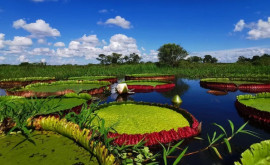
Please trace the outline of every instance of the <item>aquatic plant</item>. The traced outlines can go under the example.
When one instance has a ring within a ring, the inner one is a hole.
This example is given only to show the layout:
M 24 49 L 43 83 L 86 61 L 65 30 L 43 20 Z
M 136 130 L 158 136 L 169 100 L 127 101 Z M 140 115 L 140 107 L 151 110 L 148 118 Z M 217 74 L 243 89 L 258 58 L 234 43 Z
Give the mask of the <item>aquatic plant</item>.
M 75 124 L 76 123 L 69 122 L 65 119 L 61 119 L 53 117 L 43 117 L 45 118 L 37 119 L 33 122 L 33 126 L 49 131 L 53 131 L 70 138 L 74 140 L 79 144 L 89 151 L 93 153 L 98 159 L 98 161 L 102 164 L 107 165 L 111 165 L 118 164 L 118 163 L 114 156 L 108 152 L 108 149 L 103 145 L 101 141 L 95 141 L 94 139 L 97 135 L 94 131 L 87 129 L 80 129 L 79 125 Z
M 250 149 L 248 149 L 241 154 L 241 160 L 240 162 L 236 162 L 233 164 L 238 165 L 265 165 L 270 164 L 270 140 L 264 140 L 266 141 L 262 141 L 259 143 L 252 144 L 250 147 Z
M 249 118 L 253 119 L 257 121 L 260 121 L 264 123 L 270 123 L 270 93 L 259 93 L 255 95 L 255 96 L 247 94 L 248 95 L 241 95 L 237 96 L 237 100 L 235 103 L 235 105 L 240 113 L 241 114 Z
M 15 78 L 1 79 L 0 81 L 28 81 L 43 80 L 53 80 L 56 78 L 54 77 L 24 77 L 22 78 Z
M 106 126 L 114 128 L 118 133 L 110 132 L 108 136 L 110 138 L 117 138 L 112 142 L 115 144 L 121 145 L 123 144 L 128 145 L 132 145 L 137 144 L 140 140 L 144 139 L 146 146 L 158 144 L 158 141 L 162 143 L 166 143 L 193 136 L 199 134 L 200 130 L 200 124 L 191 114 L 184 110 L 179 108 L 167 105 L 158 104 L 141 102 L 111 102 L 111 103 L 98 106 L 95 111 L 99 117 L 104 119 L 106 122 Z

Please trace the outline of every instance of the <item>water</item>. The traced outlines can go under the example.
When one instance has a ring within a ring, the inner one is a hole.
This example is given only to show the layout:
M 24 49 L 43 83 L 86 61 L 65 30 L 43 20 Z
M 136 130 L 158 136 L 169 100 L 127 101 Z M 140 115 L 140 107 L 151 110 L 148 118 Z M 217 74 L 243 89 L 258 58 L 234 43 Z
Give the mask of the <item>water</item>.
M 173 90 L 161 93 L 156 92 L 144 93 L 136 93 L 127 97 L 129 98 L 120 98 L 116 93 L 112 93 L 109 97 L 105 98 L 104 102 L 110 102 L 118 100 L 116 99 L 129 100 L 151 102 L 167 104 L 171 104 L 171 99 L 174 95 L 178 94 L 183 101 L 180 107 L 187 110 L 192 114 L 200 121 L 202 122 L 202 133 L 198 136 L 206 140 L 202 140 L 204 141 L 191 139 L 185 141 L 185 145 L 189 147 L 188 152 L 192 152 L 203 148 L 208 145 L 207 138 L 207 134 L 212 135 L 214 131 L 221 134 L 220 130 L 212 123 L 217 123 L 225 127 L 228 133 L 230 133 L 230 127 L 228 121 L 229 118 L 235 125 L 236 130 L 248 120 L 239 115 L 234 105 L 237 95 L 247 94 L 239 91 L 230 92 L 226 95 L 221 96 L 217 96 L 207 93 L 208 89 L 201 88 L 198 80 L 191 80 L 178 78 L 175 82 L 176 86 Z M 230 155 L 223 144 L 217 147 L 224 159 L 220 160 L 212 150 L 208 150 L 189 156 L 184 157 L 181 161 L 181 164 L 188 164 L 192 165 L 194 164 L 207 165 L 211 164 L 216 165 L 222 165 L 233 164 L 233 162 L 239 160 L 241 152 L 247 149 L 251 144 L 259 142 L 262 140 L 270 139 L 270 128 L 264 128 L 256 123 L 250 122 L 245 129 L 248 129 L 258 133 L 262 139 L 243 134 L 239 134 L 230 141 L 232 147 L 233 153 Z M 168 164 L 172 164 L 175 159 L 168 159 Z M 181 152 L 177 152 L 172 155 L 178 156 Z M 0 94 L 5 95 L 4 91 L 0 90 Z M 163 160 L 159 159 L 160 163 L 162 164 Z
M 202 122 L 202 132 L 199 136 L 206 140 L 201 141 L 199 140 L 187 140 L 186 145 L 189 146 L 188 152 L 197 151 L 195 150 L 201 149 L 207 146 L 207 134 L 212 136 L 214 131 L 221 133 L 220 130 L 212 123 L 217 123 L 225 127 L 228 133 L 231 132 L 228 120 L 231 120 L 235 125 L 236 130 L 248 120 L 239 115 L 234 105 L 237 95 L 246 94 L 246 93 L 238 91 L 234 92 L 230 92 L 226 95 L 221 96 L 217 96 L 207 93 L 208 89 L 201 88 L 198 80 L 191 80 L 178 78 L 175 82 L 177 86 L 172 90 L 168 92 L 158 93 L 159 92 L 141 93 L 136 93 L 133 95 L 128 96 L 128 98 L 121 98 L 127 100 L 151 102 L 167 104 L 171 104 L 171 98 L 177 93 L 183 101 L 180 107 L 187 110 L 195 116 L 198 120 Z M 230 141 L 232 146 L 233 153 L 229 154 L 224 145 L 217 146 L 223 157 L 221 161 L 210 149 L 193 155 L 184 157 L 181 161 L 181 164 L 191 164 L 210 165 L 208 164 L 222 165 L 233 164 L 233 162 L 239 160 L 241 152 L 247 149 L 251 144 L 259 142 L 262 140 L 270 139 L 270 133 L 269 128 L 263 128 L 263 126 L 259 126 L 255 123 L 249 123 L 245 128 L 260 134 L 259 135 L 262 139 L 243 134 L 239 134 Z M 114 101 L 119 98 L 115 93 L 107 98 L 106 102 Z M 172 164 L 174 159 L 169 159 L 169 164 Z M 178 152 L 172 155 L 178 155 L 181 153 Z M 163 160 L 158 160 L 162 163 Z

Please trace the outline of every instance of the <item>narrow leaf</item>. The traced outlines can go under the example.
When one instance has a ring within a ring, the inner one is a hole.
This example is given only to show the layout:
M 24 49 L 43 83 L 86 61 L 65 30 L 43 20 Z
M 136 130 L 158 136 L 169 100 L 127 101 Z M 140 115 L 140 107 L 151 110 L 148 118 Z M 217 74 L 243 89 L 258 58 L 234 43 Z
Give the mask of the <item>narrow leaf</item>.
M 189 147 L 186 147 L 177 158 L 174 162 L 173 165 L 177 165 L 181 160 L 185 154 L 188 148 Z

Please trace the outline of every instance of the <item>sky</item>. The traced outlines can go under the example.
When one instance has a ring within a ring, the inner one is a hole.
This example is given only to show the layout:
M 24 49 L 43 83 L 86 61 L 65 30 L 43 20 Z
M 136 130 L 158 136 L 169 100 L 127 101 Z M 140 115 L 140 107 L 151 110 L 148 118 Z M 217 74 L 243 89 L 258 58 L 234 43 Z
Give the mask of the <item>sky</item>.
M 144 61 L 159 61 L 157 56 L 159 47 L 167 43 L 175 43 L 181 46 L 189 52 L 189 56 L 202 56 L 209 54 L 215 57 L 221 62 L 235 62 L 239 56 L 251 57 L 255 55 L 270 54 L 270 12 L 269 8 L 270 4 L 270 0 L 0 0 L 0 64 L 18 64 L 22 62 L 46 62 L 51 65 L 70 64 L 78 64 L 82 65 L 90 63 L 99 63 L 96 59 L 100 53 L 108 55 L 114 52 L 124 55 L 128 55 L 132 53 L 136 53 L 140 55 Z

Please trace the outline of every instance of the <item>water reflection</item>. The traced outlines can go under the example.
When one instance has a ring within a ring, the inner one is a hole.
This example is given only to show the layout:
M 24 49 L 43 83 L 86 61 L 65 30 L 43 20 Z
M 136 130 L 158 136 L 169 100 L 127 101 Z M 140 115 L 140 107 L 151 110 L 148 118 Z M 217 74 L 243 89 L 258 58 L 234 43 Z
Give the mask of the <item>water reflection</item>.
M 0 88 L 0 96 L 5 96 L 6 95 L 6 91 L 5 90 Z
M 189 88 L 189 85 L 186 83 L 181 79 L 175 79 L 174 81 L 175 85 L 175 89 L 174 87 L 173 90 L 168 91 L 160 93 L 165 97 L 168 98 L 172 99 L 171 98 L 176 95 L 180 95 L 180 96 L 184 94 Z

